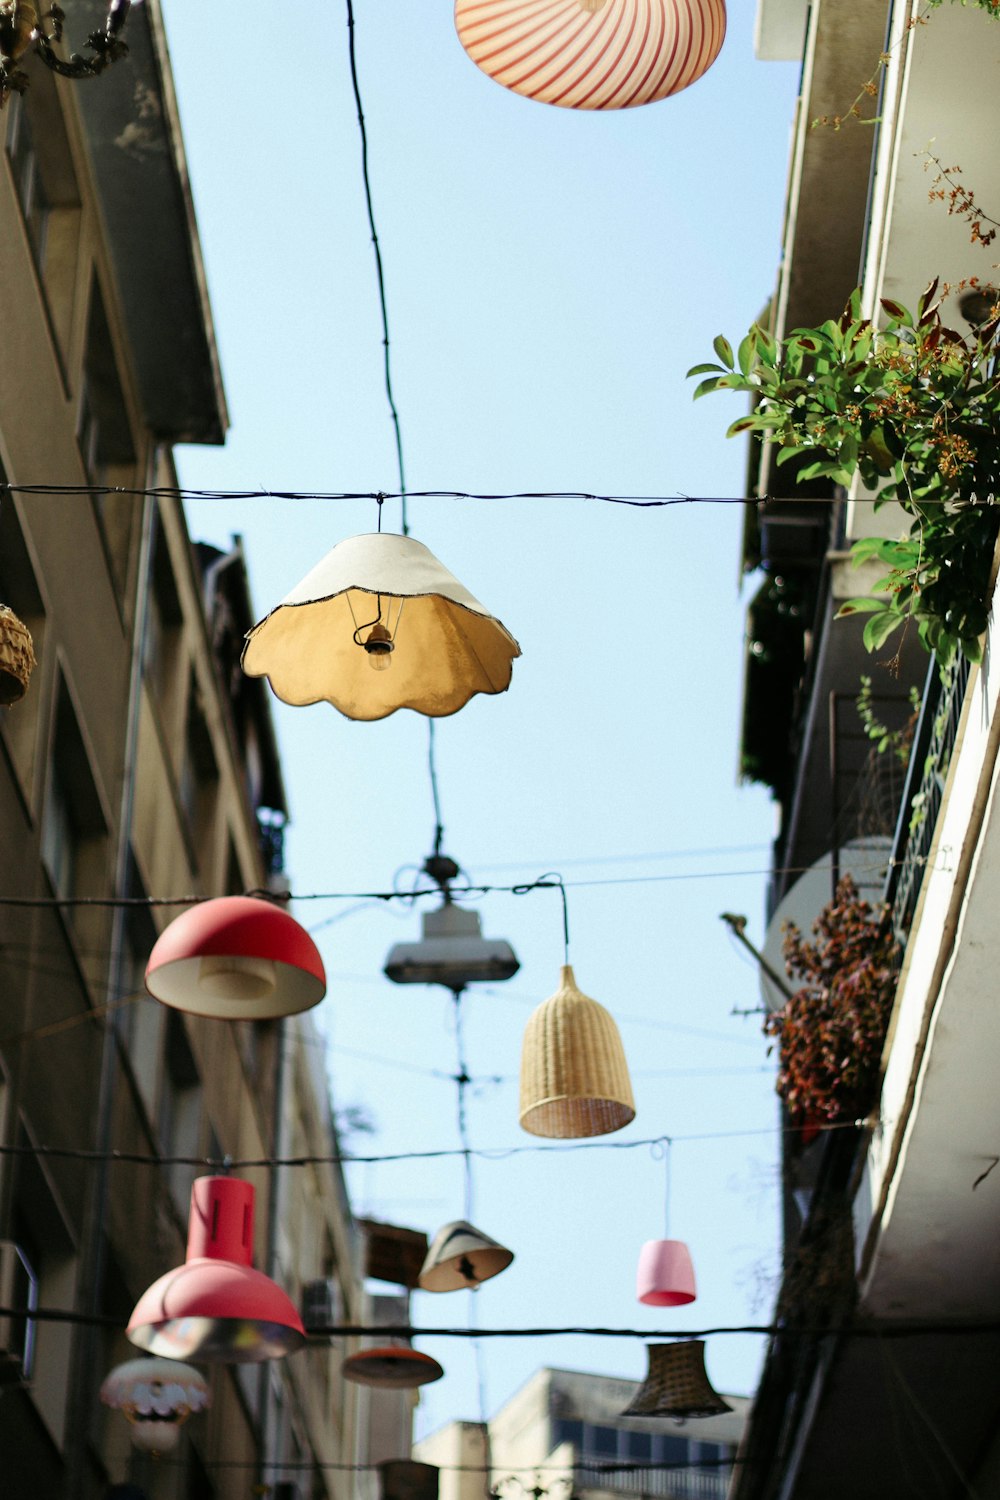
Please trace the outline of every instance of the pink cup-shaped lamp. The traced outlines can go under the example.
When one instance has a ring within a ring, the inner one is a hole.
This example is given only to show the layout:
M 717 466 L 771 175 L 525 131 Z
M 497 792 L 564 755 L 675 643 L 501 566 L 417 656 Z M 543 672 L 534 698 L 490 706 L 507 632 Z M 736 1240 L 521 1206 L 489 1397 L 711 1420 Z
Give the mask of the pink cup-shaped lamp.
M 640 1303 L 656 1306 L 680 1306 L 696 1300 L 696 1290 L 694 1270 L 687 1244 L 678 1240 L 662 1239 L 645 1242 L 640 1253 L 637 1275 L 637 1298 Z

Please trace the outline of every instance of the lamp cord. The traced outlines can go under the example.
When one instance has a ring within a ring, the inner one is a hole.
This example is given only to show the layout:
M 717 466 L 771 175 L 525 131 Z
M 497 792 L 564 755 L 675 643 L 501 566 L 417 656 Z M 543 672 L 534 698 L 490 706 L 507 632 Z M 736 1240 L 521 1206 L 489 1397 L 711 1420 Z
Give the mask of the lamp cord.
M 650 1145 L 650 1154 L 655 1159 L 663 1158 L 665 1165 L 664 1222 L 664 1239 L 670 1239 L 670 1202 L 671 1180 L 671 1156 L 672 1138 L 665 1136 L 653 1141 Z
M 375 223 L 368 163 L 368 142 L 356 65 L 355 28 L 352 0 L 346 0 L 350 71 L 361 141 L 362 173 L 368 219 L 374 252 L 383 335 L 385 389 L 394 430 L 401 504 L 401 530 L 404 537 L 409 535 L 407 516 L 407 494 L 404 473 L 403 449 L 400 421 L 392 389 L 389 329 L 383 262 Z
M 561 896 L 564 958 L 564 965 L 569 965 L 570 940 L 569 935 L 568 904 L 565 882 L 559 872 L 547 872 L 533 881 L 511 887 L 511 894 L 523 895 L 540 888 L 558 888 Z

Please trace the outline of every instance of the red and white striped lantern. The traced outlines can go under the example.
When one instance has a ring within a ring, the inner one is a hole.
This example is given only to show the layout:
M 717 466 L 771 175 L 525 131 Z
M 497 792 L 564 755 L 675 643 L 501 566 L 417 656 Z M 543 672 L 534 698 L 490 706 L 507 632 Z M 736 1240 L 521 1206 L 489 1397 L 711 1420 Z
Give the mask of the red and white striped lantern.
M 495 81 L 518 93 L 541 102 L 577 109 L 619 109 L 654 102 L 680 91 L 702 76 L 718 56 L 726 31 L 725 0 L 456 0 L 455 17 L 459 40 L 474 62 Z

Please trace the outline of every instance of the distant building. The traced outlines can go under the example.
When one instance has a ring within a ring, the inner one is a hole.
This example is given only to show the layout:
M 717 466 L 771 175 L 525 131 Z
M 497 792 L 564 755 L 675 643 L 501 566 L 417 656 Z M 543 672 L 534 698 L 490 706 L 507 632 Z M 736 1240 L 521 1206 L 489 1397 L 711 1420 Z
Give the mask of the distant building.
M 749 1404 L 746 1397 L 726 1395 L 733 1412 L 698 1420 L 621 1417 L 639 1387 L 637 1382 L 582 1372 L 542 1368 L 491 1418 L 486 1432 L 476 1423 L 452 1423 L 415 1445 L 414 1457 L 440 1467 L 440 1500 L 480 1500 L 490 1488 L 507 1500 L 530 1500 L 536 1486 L 548 1500 L 606 1496 L 656 1497 L 660 1500 L 724 1500 Z M 488 1468 L 489 1485 L 486 1480 L 480 1468 Z

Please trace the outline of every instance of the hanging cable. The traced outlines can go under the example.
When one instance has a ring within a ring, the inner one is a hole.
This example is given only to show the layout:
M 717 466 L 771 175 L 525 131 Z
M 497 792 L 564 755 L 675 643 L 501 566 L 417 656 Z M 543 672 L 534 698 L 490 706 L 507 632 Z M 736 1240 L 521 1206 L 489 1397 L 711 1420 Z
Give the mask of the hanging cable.
M 407 518 L 406 493 L 401 426 L 392 388 L 388 312 L 383 263 L 375 221 L 368 163 L 368 143 L 357 70 L 355 40 L 355 25 L 352 0 L 346 0 L 350 72 L 360 134 L 363 183 L 372 244 L 374 251 L 383 336 L 384 383 L 394 431 L 399 480 L 401 508 L 401 531 L 404 536 L 409 534 Z M 380 515 L 383 496 L 379 500 Z

